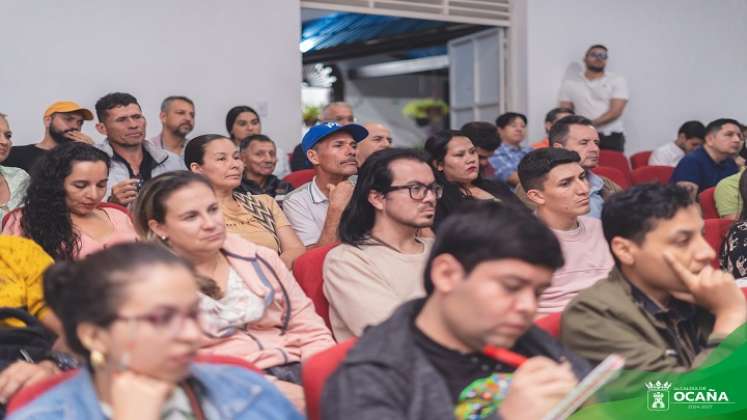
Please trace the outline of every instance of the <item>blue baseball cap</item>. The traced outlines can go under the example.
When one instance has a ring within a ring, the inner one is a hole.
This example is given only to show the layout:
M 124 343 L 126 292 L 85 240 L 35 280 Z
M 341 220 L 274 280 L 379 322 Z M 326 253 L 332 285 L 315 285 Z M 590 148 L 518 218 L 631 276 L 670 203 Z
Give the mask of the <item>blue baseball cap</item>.
M 319 142 L 333 134 L 341 131 L 349 133 L 357 143 L 366 138 L 369 134 L 368 130 L 359 124 L 355 124 L 341 125 L 335 122 L 324 122 L 316 125 L 310 128 L 301 141 L 302 149 L 306 152 Z

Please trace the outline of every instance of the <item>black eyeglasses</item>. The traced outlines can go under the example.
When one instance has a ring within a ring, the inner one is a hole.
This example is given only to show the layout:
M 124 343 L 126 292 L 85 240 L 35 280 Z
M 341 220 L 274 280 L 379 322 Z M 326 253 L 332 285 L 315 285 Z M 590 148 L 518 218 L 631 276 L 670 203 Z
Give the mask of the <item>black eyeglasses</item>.
M 594 58 L 602 60 L 606 60 L 608 57 L 608 53 L 604 52 L 590 52 L 588 55 L 592 58 Z
M 414 200 L 421 201 L 427 196 L 427 192 L 429 191 L 433 193 L 438 200 L 443 196 L 443 186 L 435 182 L 428 185 L 417 182 L 411 184 L 400 186 L 390 186 L 386 192 L 389 192 L 398 190 L 407 189 L 409 192 L 410 197 Z

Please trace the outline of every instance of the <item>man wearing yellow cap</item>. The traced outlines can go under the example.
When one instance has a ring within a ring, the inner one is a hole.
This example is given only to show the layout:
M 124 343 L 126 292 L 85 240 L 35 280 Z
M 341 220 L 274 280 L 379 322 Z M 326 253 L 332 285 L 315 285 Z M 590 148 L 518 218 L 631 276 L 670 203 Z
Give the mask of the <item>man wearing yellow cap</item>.
M 44 113 L 45 136 L 39 143 L 12 147 L 7 159 L 3 162 L 3 166 L 17 167 L 29 172 L 38 159 L 58 145 L 70 141 L 77 141 L 92 144 L 92 139 L 81 131 L 82 126 L 84 121 L 89 121 L 93 119 L 91 111 L 72 101 L 58 101 L 49 106 Z

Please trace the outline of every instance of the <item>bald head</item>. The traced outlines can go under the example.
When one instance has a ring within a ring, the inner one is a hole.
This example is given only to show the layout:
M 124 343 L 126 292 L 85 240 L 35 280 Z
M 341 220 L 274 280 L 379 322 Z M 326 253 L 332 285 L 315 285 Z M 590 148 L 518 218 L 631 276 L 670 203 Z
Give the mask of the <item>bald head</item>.
M 369 134 L 367 137 L 358 144 L 357 153 L 357 158 L 359 167 L 362 166 L 365 161 L 369 156 L 377 151 L 391 147 L 392 143 L 392 138 L 390 130 L 382 124 L 377 122 L 369 122 L 362 125 L 368 130 Z
M 354 119 L 352 108 L 350 105 L 345 102 L 332 102 L 324 107 L 321 114 L 321 118 L 322 122 L 337 122 L 338 124 L 345 125 L 353 123 Z

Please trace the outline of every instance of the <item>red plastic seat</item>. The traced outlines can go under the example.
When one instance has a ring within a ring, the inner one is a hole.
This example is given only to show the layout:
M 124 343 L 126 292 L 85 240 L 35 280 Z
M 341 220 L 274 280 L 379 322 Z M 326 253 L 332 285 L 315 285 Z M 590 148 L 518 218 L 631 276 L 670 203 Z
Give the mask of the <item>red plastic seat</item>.
M 649 164 L 649 159 L 653 151 L 649 150 L 647 151 L 642 151 L 634 154 L 630 156 L 630 160 L 631 166 L 634 172 L 638 168 L 650 165 Z
M 637 185 L 654 182 L 661 184 L 668 184 L 670 178 L 673 172 L 674 168 L 669 166 L 644 166 L 636 168 L 632 172 L 632 179 L 633 185 Z
M 317 314 L 323 318 L 327 327 L 331 329 L 331 325 L 329 319 L 329 304 L 323 292 L 323 265 L 326 255 L 337 243 L 312 249 L 297 258 L 293 266 L 293 273 L 296 280 L 302 289 L 313 302 Z
M 290 173 L 283 178 L 283 180 L 291 184 L 295 189 L 302 185 L 306 183 L 311 181 L 314 177 L 317 172 L 313 169 L 302 169 L 304 170 L 295 171 Z
M 609 179 L 614 182 L 623 189 L 628 189 L 631 185 L 629 178 L 624 175 L 623 172 L 616 168 L 613 167 L 599 166 L 591 170 L 597 175 L 603 176 Z
M 715 187 L 711 187 L 706 189 L 699 193 L 698 198 L 702 212 L 702 217 L 705 219 L 714 219 L 719 218 L 719 216 L 715 202 L 714 194 L 715 192 Z
M 720 268 L 719 254 L 722 244 L 731 226 L 734 221 L 729 219 L 710 218 L 704 220 L 704 236 L 706 240 L 716 252 L 716 257 L 712 260 L 711 265 L 715 268 Z
M 302 366 L 302 382 L 305 399 L 307 415 L 309 420 L 317 420 L 321 419 L 320 402 L 324 385 L 328 378 L 345 358 L 348 352 L 358 340 L 356 338 L 352 338 L 339 343 L 333 347 L 318 353 L 309 358 Z
M 612 150 L 600 150 L 599 163 L 600 166 L 610 167 L 615 168 L 622 172 L 628 181 L 628 186 L 632 182 L 630 165 L 628 160 L 624 154 L 620 152 Z
M 560 328 L 562 312 L 557 312 L 545 316 L 536 320 L 535 323 L 538 327 L 542 329 L 552 336 L 556 338 L 560 336 Z

